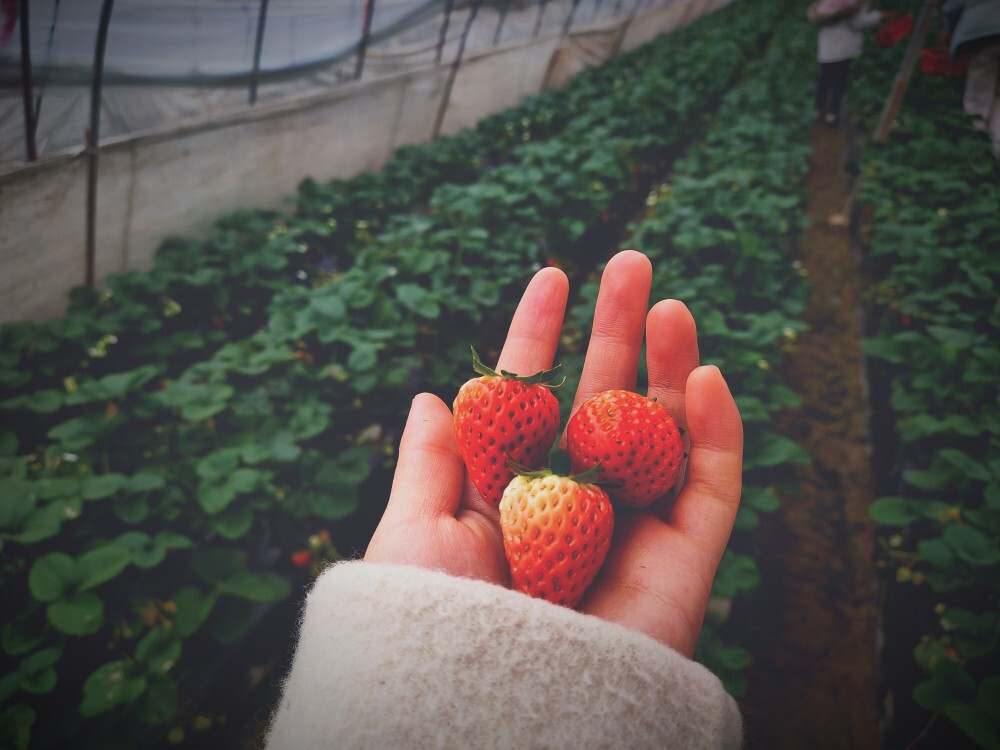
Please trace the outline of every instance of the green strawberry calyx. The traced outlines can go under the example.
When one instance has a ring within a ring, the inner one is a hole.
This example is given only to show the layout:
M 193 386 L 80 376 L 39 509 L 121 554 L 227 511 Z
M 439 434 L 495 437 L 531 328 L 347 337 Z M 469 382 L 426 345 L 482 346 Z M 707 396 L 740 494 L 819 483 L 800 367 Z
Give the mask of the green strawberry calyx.
M 573 475 L 571 469 L 571 459 L 568 453 L 562 450 L 551 453 L 549 459 L 549 467 L 535 470 L 521 464 L 508 455 L 507 462 L 512 471 L 517 475 L 527 478 L 540 478 L 553 475 L 567 477 L 580 484 L 599 484 L 595 481 L 600 473 L 600 462 L 590 469 L 579 474 Z
M 561 367 L 561 363 L 550 369 L 537 372 L 531 375 L 521 375 L 505 370 L 496 371 L 483 363 L 474 347 L 471 347 L 473 369 L 481 375 L 488 377 L 500 377 L 521 382 L 530 385 L 540 385 L 551 388 L 557 388 L 565 382 L 565 376 L 556 383 L 551 382 Z

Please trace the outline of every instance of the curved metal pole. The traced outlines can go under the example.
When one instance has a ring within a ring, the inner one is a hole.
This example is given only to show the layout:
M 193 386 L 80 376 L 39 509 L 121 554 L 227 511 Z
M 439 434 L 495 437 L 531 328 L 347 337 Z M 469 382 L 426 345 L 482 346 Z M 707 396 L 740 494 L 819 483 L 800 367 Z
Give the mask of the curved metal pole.
M 439 32 L 439 36 L 436 48 L 435 57 L 435 64 L 439 64 L 441 59 L 452 12 L 454 3 L 454 0 L 447 0 L 442 25 Z
M 260 64 L 267 12 L 269 0 L 261 0 L 256 33 L 254 55 L 249 94 L 249 105 L 255 105 L 257 99 L 258 81 L 260 69 Z
M 562 35 L 565 36 L 569 31 L 572 25 L 580 0 L 573 0 L 571 7 L 563 26 Z
M 493 37 L 492 46 L 496 46 L 498 44 L 503 26 L 513 0 L 506 0 L 501 10 L 497 26 Z
M 536 38 L 540 31 L 544 14 L 548 0 L 541 0 L 537 17 L 532 36 L 532 38 Z
M 356 80 L 361 78 L 363 70 L 366 54 L 370 39 L 371 26 L 373 17 L 374 5 L 375 0 L 366 0 L 365 4 L 362 34 L 359 43 L 358 57 L 356 65 L 354 77 Z
M 46 62 L 50 61 L 55 30 L 57 23 L 60 5 L 60 0 L 55 0 L 52 18 L 50 24 L 46 48 Z M 34 129 L 33 134 L 37 137 L 37 130 L 44 93 L 44 86 L 38 88 L 39 89 L 34 108 L 33 123 Z
M 86 153 L 88 157 L 86 221 L 86 285 L 93 286 L 95 278 L 96 234 L 96 201 L 99 134 L 101 107 L 101 97 L 107 36 L 110 23 L 114 0 L 103 0 L 96 41 L 90 108 L 90 126 L 87 133 Z
M 456 56 L 451 65 L 440 105 L 437 114 L 432 135 L 432 140 L 436 140 L 439 136 L 455 79 L 461 64 L 465 49 L 468 35 L 480 8 L 482 0 L 474 0 L 471 10 L 460 39 L 459 46 Z
M 37 151 L 35 139 L 34 99 L 32 68 L 30 52 L 29 13 L 29 0 L 20 0 L 20 33 L 21 55 L 22 93 L 25 127 L 25 137 L 27 156 L 27 161 L 33 161 L 37 159 Z

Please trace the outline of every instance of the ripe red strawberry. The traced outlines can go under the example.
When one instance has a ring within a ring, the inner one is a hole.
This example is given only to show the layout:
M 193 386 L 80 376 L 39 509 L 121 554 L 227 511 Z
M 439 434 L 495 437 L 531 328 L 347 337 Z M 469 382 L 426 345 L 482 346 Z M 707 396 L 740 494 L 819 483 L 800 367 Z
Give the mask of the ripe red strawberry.
M 506 488 L 499 506 L 504 548 L 511 570 L 513 587 L 521 592 L 569 607 L 575 607 L 594 579 L 606 556 L 611 542 L 614 520 L 612 504 L 604 490 L 591 482 L 598 470 L 573 477 L 559 475 L 569 469 L 569 457 L 563 454 L 563 466 L 555 470 L 523 471 L 523 467 Z M 557 465 L 561 460 L 555 457 L 552 464 Z
M 677 476 L 684 453 L 682 432 L 663 405 L 639 394 L 623 390 L 612 390 L 599 394 L 581 406 L 570 420 L 567 429 L 568 451 L 572 459 L 574 471 L 585 471 L 600 463 L 600 479 L 611 483 L 608 490 L 611 497 L 627 506 L 641 507 L 664 495 L 672 486 Z
M 473 368 L 482 376 L 467 381 L 460 389 L 453 406 L 455 435 L 459 450 L 473 483 L 483 498 L 490 503 L 498 504 L 505 488 L 514 475 L 507 462 L 508 457 L 525 466 L 537 467 L 542 465 L 557 435 L 560 421 L 558 403 L 546 384 L 554 375 L 558 367 L 528 376 L 521 376 L 505 371 L 497 372 L 483 365 L 473 348 Z

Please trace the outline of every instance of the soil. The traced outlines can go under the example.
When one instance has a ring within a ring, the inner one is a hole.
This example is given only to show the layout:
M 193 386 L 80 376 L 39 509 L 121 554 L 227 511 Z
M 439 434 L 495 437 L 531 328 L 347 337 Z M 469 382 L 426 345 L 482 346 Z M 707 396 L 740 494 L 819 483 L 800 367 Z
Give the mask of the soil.
M 830 226 L 828 217 L 844 212 L 847 194 L 842 167 L 845 142 L 840 131 L 817 124 L 813 133 L 813 153 L 808 181 L 810 225 L 794 251 L 806 270 L 813 289 L 803 317 L 811 329 L 801 335 L 780 368 L 781 378 L 802 398 L 802 409 L 779 416 L 776 430 L 798 441 L 813 457 L 813 464 L 798 471 L 799 487 L 783 492 L 781 510 L 763 518 L 755 538 L 763 588 L 735 619 L 747 622 L 747 645 L 756 657 L 748 672 L 748 689 L 741 702 L 746 724 L 747 748 L 863 750 L 880 747 L 873 537 L 866 510 L 872 499 L 871 453 L 867 430 L 868 406 L 860 344 L 861 324 L 858 278 L 848 228 Z

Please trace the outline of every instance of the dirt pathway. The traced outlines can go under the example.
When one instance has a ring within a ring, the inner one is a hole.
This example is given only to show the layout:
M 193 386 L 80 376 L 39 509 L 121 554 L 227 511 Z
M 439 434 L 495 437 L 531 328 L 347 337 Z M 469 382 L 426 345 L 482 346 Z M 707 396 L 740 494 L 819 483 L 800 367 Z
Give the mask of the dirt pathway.
M 867 409 L 862 375 L 857 277 L 847 229 L 828 226 L 827 217 L 844 209 L 845 182 L 841 169 L 843 142 L 840 132 L 818 125 L 814 129 L 808 208 L 811 225 L 798 244 L 797 257 L 808 271 L 813 290 L 804 317 L 812 329 L 801 336 L 781 368 L 782 379 L 802 396 L 803 410 L 783 416 L 776 428 L 799 442 L 814 457 L 813 465 L 799 472 L 800 488 L 784 493 L 781 511 L 763 519 L 756 538 L 764 591 L 748 606 L 755 661 L 749 672 L 749 688 L 742 702 L 747 728 L 747 748 L 772 750 L 831 749 L 865 750 L 879 747 L 879 715 L 877 705 L 876 637 L 872 566 L 872 532 L 865 513 L 871 500 L 870 454 L 866 428 Z

